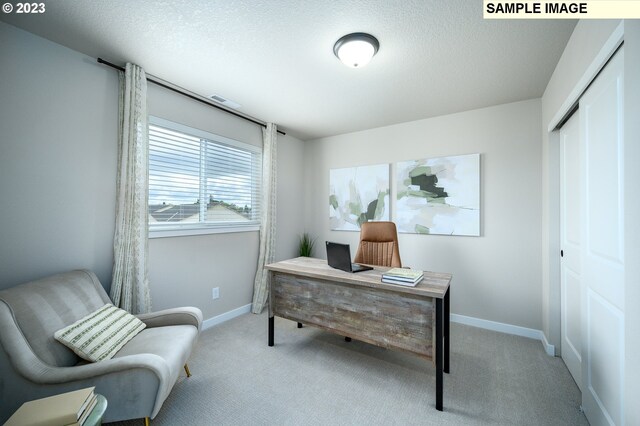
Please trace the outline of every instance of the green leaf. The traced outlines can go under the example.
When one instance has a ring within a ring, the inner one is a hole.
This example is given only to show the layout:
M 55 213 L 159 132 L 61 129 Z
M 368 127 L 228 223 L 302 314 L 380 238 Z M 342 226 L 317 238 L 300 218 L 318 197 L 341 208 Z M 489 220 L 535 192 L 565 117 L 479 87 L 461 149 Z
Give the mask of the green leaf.
M 311 237 L 309 233 L 305 232 L 299 237 L 299 255 L 305 257 L 312 257 L 314 247 L 317 237 Z

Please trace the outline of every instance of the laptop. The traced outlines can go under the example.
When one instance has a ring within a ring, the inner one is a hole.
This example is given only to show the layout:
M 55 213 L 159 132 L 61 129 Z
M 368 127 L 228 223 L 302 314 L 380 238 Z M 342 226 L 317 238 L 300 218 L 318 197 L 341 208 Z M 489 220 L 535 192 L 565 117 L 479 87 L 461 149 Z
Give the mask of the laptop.
M 328 265 L 334 268 L 353 273 L 374 269 L 371 267 L 362 265 L 351 262 L 350 247 L 348 244 L 344 244 L 326 241 L 326 248 Z

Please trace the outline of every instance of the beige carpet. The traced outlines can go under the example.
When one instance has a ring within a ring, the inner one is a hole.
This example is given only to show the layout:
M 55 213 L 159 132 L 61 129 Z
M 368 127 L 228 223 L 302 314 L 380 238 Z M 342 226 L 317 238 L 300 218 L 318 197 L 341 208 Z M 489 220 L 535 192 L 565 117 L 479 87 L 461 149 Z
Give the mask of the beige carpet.
M 588 425 L 587 420 L 579 410 L 580 393 L 561 359 L 547 356 L 538 341 L 457 324 L 451 325 L 451 373 L 444 376 L 444 412 L 435 411 L 435 368 L 431 363 L 409 354 L 384 349 L 356 341 L 347 344 L 343 338 L 311 327 L 297 329 L 295 323 L 276 318 L 274 347 L 267 347 L 267 315 L 246 314 L 202 333 L 199 344 L 189 363 L 193 377 L 181 376 L 152 425 L 496 425 Z M 140 420 L 112 424 L 141 426 Z

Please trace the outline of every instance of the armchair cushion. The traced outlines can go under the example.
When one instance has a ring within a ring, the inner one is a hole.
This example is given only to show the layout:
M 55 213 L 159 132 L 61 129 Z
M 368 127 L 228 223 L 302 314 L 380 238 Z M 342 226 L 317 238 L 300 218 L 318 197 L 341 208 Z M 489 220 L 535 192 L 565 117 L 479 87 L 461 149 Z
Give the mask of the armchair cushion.
M 89 271 L 72 271 L 23 284 L 0 291 L 0 425 L 25 401 L 92 386 L 109 401 L 103 420 L 107 422 L 148 417 L 153 418 L 157 415 L 196 344 L 202 324 L 202 312 L 196 308 L 176 308 L 137 316 L 147 327 L 130 340 L 110 359 L 105 359 L 100 362 L 86 362 L 54 338 L 54 333 L 88 315 L 111 302 L 95 274 Z
M 54 333 L 55 339 L 71 349 L 82 358 L 94 362 L 112 358 L 123 346 L 145 328 L 145 324 L 137 318 L 125 311 L 110 304 L 106 305 L 66 327 Z
M 54 332 L 70 324 L 103 306 L 111 301 L 95 275 L 91 271 L 81 270 L 51 276 L 0 291 L 0 300 L 4 302 L 24 338 L 28 343 L 31 350 L 39 359 L 49 365 L 60 367 L 67 367 L 76 365 L 79 360 L 78 355 L 54 339 Z

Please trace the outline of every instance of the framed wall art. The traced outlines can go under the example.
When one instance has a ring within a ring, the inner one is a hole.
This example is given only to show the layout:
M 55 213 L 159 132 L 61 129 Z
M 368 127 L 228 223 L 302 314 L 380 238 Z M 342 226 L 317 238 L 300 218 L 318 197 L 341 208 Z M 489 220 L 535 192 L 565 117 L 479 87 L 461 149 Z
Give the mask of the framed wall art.
M 425 234 L 480 236 L 480 154 L 463 155 L 407 161 L 396 163 L 396 213 L 395 221 L 399 232 Z
M 359 231 L 362 223 L 369 221 L 384 221 L 389 220 L 389 164 L 372 165 L 334 169 L 330 169 L 329 178 L 329 213 L 331 230 L 344 230 Z

